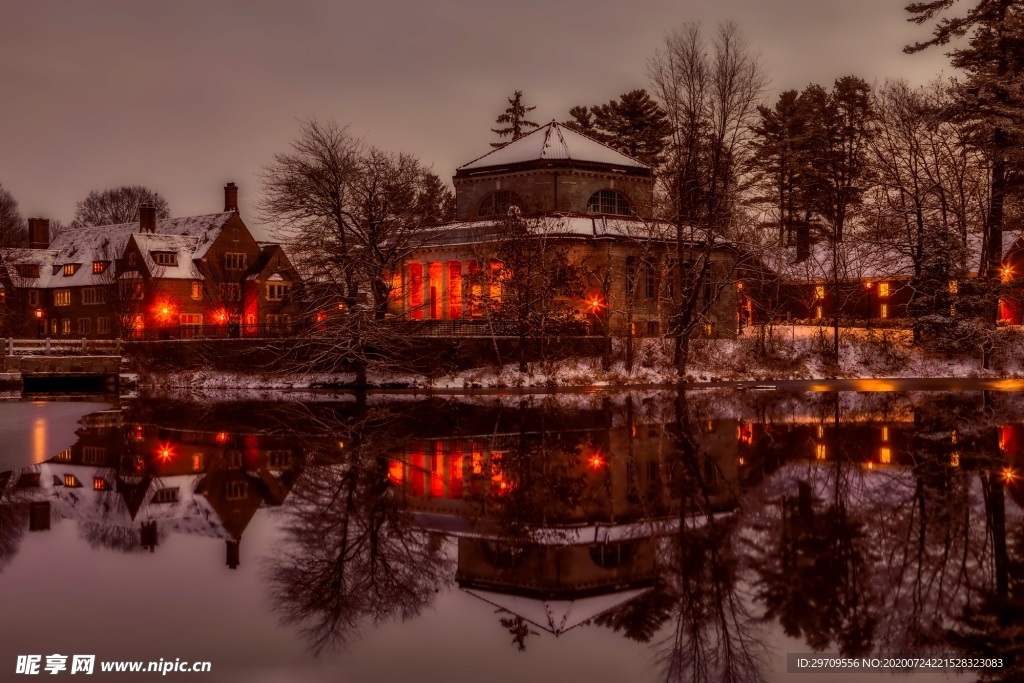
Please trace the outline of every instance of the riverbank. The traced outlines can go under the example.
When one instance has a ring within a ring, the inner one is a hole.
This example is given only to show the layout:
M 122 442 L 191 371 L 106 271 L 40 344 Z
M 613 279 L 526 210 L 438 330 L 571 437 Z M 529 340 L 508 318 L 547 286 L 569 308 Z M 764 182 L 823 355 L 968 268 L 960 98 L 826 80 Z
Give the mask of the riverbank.
M 725 382 L 878 378 L 1024 378 L 1024 334 L 1018 329 L 1000 329 L 990 369 L 982 369 L 980 353 L 960 356 L 931 354 L 912 345 L 909 331 L 897 330 L 841 329 L 838 364 L 831 352 L 832 329 L 816 327 L 794 326 L 776 328 L 766 340 L 747 335 L 734 340 L 693 340 L 687 373 L 680 375 L 673 366 L 671 341 L 666 339 L 637 339 L 633 368 L 627 371 L 622 344 L 616 344 L 607 369 L 601 357 L 577 358 L 545 363 L 531 363 L 523 374 L 515 363 L 477 368 L 435 376 L 371 368 L 368 378 L 374 388 L 441 390 L 522 388 L 555 388 L 609 386 L 652 386 Z M 305 373 L 231 372 L 199 370 L 148 373 L 143 369 L 137 374 L 140 389 L 224 389 L 285 390 L 350 387 L 355 377 L 348 373 Z

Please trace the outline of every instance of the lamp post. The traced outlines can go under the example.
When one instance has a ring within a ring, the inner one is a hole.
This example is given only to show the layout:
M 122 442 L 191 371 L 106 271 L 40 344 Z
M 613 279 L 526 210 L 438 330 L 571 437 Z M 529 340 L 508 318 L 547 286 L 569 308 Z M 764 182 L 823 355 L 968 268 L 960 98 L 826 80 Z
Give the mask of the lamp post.
M 873 283 L 869 281 L 864 284 L 867 290 L 868 295 L 867 322 L 866 327 L 869 331 L 871 328 L 872 306 L 872 298 L 871 296 L 873 288 Z

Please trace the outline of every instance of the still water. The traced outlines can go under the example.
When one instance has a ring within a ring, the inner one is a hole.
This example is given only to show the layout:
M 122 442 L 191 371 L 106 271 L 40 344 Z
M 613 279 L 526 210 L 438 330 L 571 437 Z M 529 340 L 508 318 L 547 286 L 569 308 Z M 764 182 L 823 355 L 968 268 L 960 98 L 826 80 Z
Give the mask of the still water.
M 914 681 L 1023 680 L 1024 494 L 1024 402 L 1015 391 L 891 391 L 707 391 L 499 397 L 328 399 L 233 400 L 140 398 L 109 405 L 0 403 L 5 471 L 0 476 L 0 598 L 4 625 L 0 648 L 0 680 L 13 679 L 18 655 L 94 654 L 98 660 L 210 661 L 212 674 L 168 674 L 171 679 L 227 681 L 863 681 L 868 676 Z M 942 655 L 1003 658 L 1003 669 L 952 674 L 799 674 L 787 672 L 787 653 Z M 156 680 L 160 674 L 101 674 L 93 680 Z

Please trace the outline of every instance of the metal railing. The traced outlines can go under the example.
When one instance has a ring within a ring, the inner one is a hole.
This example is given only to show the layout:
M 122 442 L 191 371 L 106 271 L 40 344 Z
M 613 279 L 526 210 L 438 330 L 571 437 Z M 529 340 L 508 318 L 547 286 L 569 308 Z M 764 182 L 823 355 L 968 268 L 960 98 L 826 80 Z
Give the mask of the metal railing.
M 71 339 L 21 339 L 7 338 L 4 342 L 4 351 L 6 356 L 33 355 L 121 355 L 121 340 Z

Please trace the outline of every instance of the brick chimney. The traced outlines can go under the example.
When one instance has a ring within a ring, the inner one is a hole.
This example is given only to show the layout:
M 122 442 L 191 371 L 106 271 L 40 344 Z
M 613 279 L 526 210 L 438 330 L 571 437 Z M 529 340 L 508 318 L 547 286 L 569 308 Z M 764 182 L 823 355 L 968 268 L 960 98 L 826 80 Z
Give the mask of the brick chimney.
M 28 225 L 29 249 L 48 249 L 50 241 L 50 231 L 49 220 L 44 218 L 28 218 Z
M 155 233 L 156 221 L 156 207 L 149 203 L 145 203 L 140 206 L 139 213 L 140 233 Z
M 227 212 L 238 212 L 238 188 L 234 182 L 228 182 L 224 189 L 225 206 L 224 211 Z

